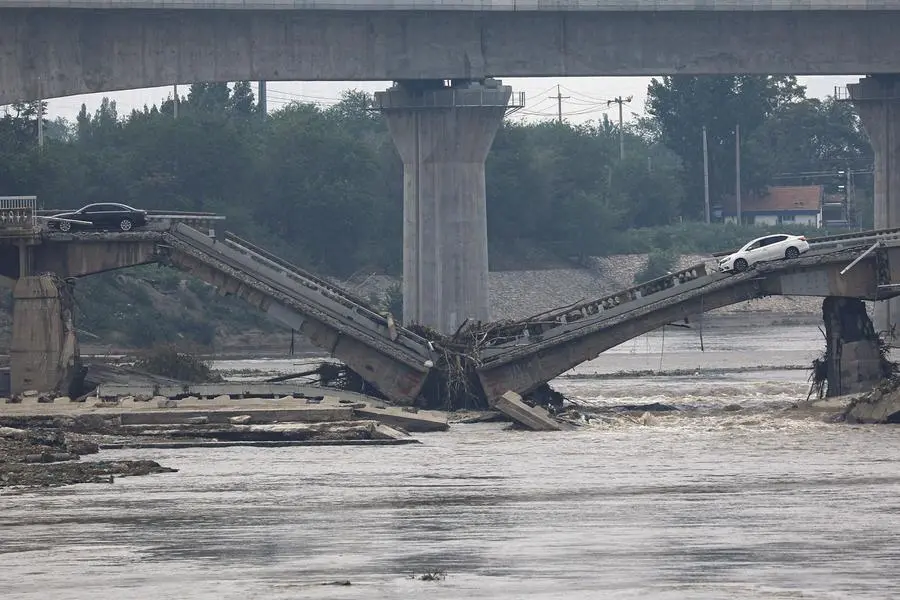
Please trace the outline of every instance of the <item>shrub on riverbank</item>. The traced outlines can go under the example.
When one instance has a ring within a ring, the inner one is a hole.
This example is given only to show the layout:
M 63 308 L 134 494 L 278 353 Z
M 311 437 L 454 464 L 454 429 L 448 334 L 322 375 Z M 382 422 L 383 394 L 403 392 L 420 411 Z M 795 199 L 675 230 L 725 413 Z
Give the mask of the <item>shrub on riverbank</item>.
M 198 358 L 195 354 L 181 350 L 177 346 L 170 344 L 156 346 L 140 354 L 135 363 L 135 367 L 153 374 L 183 381 L 196 383 L 222 381 L 221 376 L 213 370 L 208 362 Z

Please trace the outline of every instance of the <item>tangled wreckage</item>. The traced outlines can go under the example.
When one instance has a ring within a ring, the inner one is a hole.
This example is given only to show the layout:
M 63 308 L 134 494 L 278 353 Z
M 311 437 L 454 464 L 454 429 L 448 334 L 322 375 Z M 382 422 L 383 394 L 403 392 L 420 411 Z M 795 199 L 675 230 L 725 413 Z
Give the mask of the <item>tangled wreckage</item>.
M 700 264 L 608 296 L 547 311 L 522 320 L 508 320 L 489 323 L 467 320 L 451 335 L 446 335 L 426 326 L 414 324 L 402 329 L 407 334 L 425 340 L 429 351 L 429 358 L 423 362 L 429 372 L 412 404 L 420 408 L 440 410 L 488 410 L 494 408 L 499 399 L 507 392 L 522 392 L 528 405 L 545 407 L 552 415 L 562 408 L 564 398 L 544 381 L 521 385 L 517 389 L 486 386 L 485 369 L 512 355 L 533 356 L 540 350 L 534 344 L 543 340 L 549 332 L 555 335 L 571 332 L 585 333 L 584 326 L 602 316 L 613 317 L 655 294 L 676 288 L 706 275 L 705 265 Z M 299 377 L 315 378 L 320 385 L 358 392 L 396 402 L 359 372 L 346 365 L 323 363 L 315 369 L 276 379 Z M 392 338 L 399 338 L 399 330 L 390 315 L 385 315 Z M 569 368 L 567 362 L 564 368 L 554 367 L 561 372 Z

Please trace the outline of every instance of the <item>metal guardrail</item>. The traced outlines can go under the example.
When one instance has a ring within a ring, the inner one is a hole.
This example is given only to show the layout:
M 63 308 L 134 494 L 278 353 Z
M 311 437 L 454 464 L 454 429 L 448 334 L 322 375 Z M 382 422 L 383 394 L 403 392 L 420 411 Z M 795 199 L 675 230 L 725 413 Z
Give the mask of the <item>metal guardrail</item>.
M 159 210 L 147 210 L 147 226 L 133 229 L 135 233 L 142 231 L 157 231 L 168 230 L 173 223 L 185 223 L 199 230 L 203 230 L 209 237 L 215 238 L 223 233 L 217 224 L 225 221 L 226 217 L 215 213 Z M 70 209 L 40 209 L 35 211 L 37 221 L 41 221 L 40 228 L 45 230 L 49 229 L 49 223 L 61 219 L 53 219 L 55 215 L 68 212 L 74 212 Z M 89 222 L 68 218 L 64 219 L 73 223 L 90 225 Z
M 368 302 L 333 283 L 301 268 L 286 260 L 242 238 L 231 232 L 225 232 L 224 241 L 236 250 L 248 253 L 272 268 L 296 275 L 306 280 L 311 281 L 324 288 L 329 290 L 353 303 L 366 307 L 370 306 Z
M 574 304 L 567 307 L 544 312 L 496 331 L 497 335 L 486 345 L 495 347 L 514 340 L 521 336 L 541 336 L 554 330 L 574 322 L 599 316 L 606 312 L 640 300 L 644 300 L 669 289 L 691 282 L 708 275 L 706 265 L 702 262 L 686 268 L 620 291 L 588 301 Z
M 389 91 L 376 93 L 371 106 L 371 110 L 382 111 L 418 109 L 447 108 L 499 107 L 503 107 L 511 111 L 520 109 L 525 106 L 525 92 L 511 92 L 507 97 L 507 91 L 500 89 L 483 88 L 467 89 L 442 88 L 434 90 L 427 90 L 420 94 L 415 94 Z
M 900 234 L 900 228 L 891 228 L 893 229 L 870 230 L 858 232 L 853 232 L 813 238 L 807 238 L 807 242 L 813 247 L 817 245 L 840 241 L 855 241 L 861 244 L 870 239 L 878 237 L 889 236 Z M 715 258 L 719 258 L 730 255 L 738 251 L 738 248 L 733 250 L 713 253 L 710 255 Z
M 237 248 L 234 239 L 223 244 L 214 242 L 199 232 L 188 227 L 176 226 L 170 232 L 174 239 L 213 259 L 249 277 L 260 281 L 271 288 L 326 311 L 349 327 L 366 330 L 367 335 L 386 338 L 408 352 L 413 352 L 420 356 L 430 356 L 430 345 L 427 340 L 404 329 L 396 328 L 397 335 L 392 335 L 387 319 L 367 307 L 351 301 L 346 297 L 327 289 L 297 272 L 287 273 L 283 267 L 246 248 Z

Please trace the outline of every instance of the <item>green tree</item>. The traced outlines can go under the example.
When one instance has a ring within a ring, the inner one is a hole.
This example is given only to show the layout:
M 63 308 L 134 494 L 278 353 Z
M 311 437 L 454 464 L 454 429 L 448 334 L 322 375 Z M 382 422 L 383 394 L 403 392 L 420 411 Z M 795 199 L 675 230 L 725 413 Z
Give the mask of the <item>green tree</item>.
M 707 128 L 711 198 L 715 201 L 733 193 L 735 177 L 735 129 L 740 124 L 742 139 L 747 140 L 780 107 L 803 98 L 805 89 L 798 85 L 794 76 L 667 76 L 660 79 L 653 79 L 648 89 L 647 110 L 656 122 L 662 142 L 679 156 L 684 166 L 683 183 L 686 192 L 681 212 L 684 217 L 695 218 L 702 216 L 704 210 L 702 133 L 703 127 Z M 742 184 L 749 190 L 759 189 L 768 184 L 768 173 L 763 166 L 748 162 L 742 165 Z
M 769 174 L 794 174 L 841 170 L 847 168 L 862 168 L 872 164 L 873 156 L 872 149 L 851 104 L 829 98 L 824 101 L 817 99 L 806 99 L 779 107 L 747 140 L 747 152 L 753 154 L 757 163 L 763 166 Z M 815 179 L 798 177 L 804 183 L 812 183 Z
M 255 99 L 250 82 L 246 81 L 241 81 L 234 84 L 228 103 L 228 107 L 231 112 L 238 115 L 250 115 L 256 112 L 257 109 Z
M 228 108 L 230 99 L 230 91 L 227 83 L 195 83 L 190 86 L 189 92 L 187 98 L 187 107 L 193 109 L 208 112 L 223 112 Z

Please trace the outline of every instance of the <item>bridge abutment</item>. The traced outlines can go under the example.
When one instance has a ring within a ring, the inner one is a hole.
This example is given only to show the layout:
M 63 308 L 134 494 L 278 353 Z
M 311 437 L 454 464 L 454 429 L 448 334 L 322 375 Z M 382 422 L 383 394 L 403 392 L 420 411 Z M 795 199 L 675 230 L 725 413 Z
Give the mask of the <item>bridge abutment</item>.
M 865 303 L 860 299 L 830 296 L 823 300 L 823 317 L 826 338 L 825 375 L 827 382 L 827 396 L 832 397 L 870 391 L 886 376 L 890 375 L 890 365 L 880 352 L 878 337 L 872 322 L 867 313 Z
M 452 83 L 448 86 L 443 80 L 401 82 L 384 92 L 376 93 L 376 106 L 386 117 L 389 128 L 404 165 L 403 292 L 403 322 L 427 325 L 445 333 L 453 333 L 466 318 L 489 320 L 487 223 L 485 188 L 485 161 L 496 133 L 510 105 L 512 90 L 496 81 Z
M 13 322 L 10 355 L 11 389 L 13 394 L 20 394 L 27 390 L 68 393 L 73 380 L 77 377 L 81 367 L 79 351 L 74 324 L 74 304 L 71 285 L 51 275 L 23 277 L 17 280 L 13 292 Z
M 874 225 L 875 229 L 900 228 L 900 75 L 877 75 L 863 78 L 856 84 L 848 85 L 849 94 L 860 116 L 861 121 L 874 149 Z M 886 331 L 893 338 L 900 337 L 900 297 L 875 303 L 875 327 L 881 331 Z

